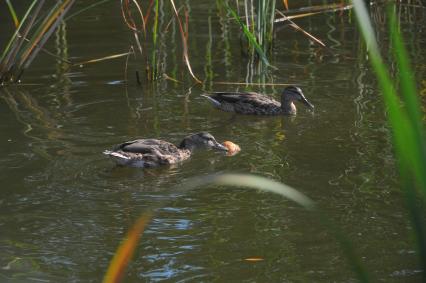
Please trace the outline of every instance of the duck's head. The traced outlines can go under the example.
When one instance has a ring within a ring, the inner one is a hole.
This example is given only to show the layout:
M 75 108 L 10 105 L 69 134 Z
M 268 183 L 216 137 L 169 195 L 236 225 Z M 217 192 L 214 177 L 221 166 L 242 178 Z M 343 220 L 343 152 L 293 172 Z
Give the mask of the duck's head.
M 291 103 L 295 101 L 299 101 L 301 102 L 311 110 L 314 110 L 314 105 L 309 102 L 304 95 L 302 91 L 299 87 L 293 86 L 288 86 L 283 90 L 282 97 L 282 104 L 285 105 Z
M 227 151 L 229 149 L 223 145 L 216 141 L 216 139 L 209 133 L 205 132 L 201 132 L 199 133 L 193 134 L 189 136 L 185 137 L 179 146 L 179 148 L 192 150 L 196 148 L 200 148 L 205 147 L 223 151 Z

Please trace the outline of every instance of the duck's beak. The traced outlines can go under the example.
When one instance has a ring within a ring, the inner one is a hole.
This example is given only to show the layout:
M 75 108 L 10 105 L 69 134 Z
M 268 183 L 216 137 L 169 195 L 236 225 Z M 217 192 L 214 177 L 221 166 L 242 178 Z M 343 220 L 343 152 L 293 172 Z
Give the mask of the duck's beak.
M 221 144 L 216 141 L 215 142 L 215 143 L 213 147 L 215 149 L 223 151 L 228 151 L 228 148 Z
M 304 96 L 302 96 L 301 101 L 301 102 L 307 106 L 310 110 L 314 110 L 314 105 L 309 102 Z

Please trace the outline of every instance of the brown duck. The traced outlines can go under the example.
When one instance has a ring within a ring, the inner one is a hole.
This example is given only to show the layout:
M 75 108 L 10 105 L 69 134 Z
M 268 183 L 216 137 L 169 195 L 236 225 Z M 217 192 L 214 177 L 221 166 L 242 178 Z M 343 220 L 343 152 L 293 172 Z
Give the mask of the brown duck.
M 126 166 L 137 167 L 155 167 L 161 165 L 165 165 L 177 163 L 182 161 L 188 159 L 196 148 L 210 148 L 222 151 L 227 151 L 228 149 L 223 145 L 217 142 L 215 138 L 210 134 L 205 131 L 185 137 L 182 141 L 179 146 L 175 146 L 175 145 L 166 141 L 155 139 L 139 139 L 122 143 L 116 146 L 111 150 L 106 150 L 102 153 L 111 157 L 117 164 Z
M 297 111 L 294 102 L 299 101 L 306 105 L 309 109 L 313 110 L 314 106 L 306 99 L 300 87 L 290 86 L 284 89 L 281 95 L 281 103 L 273 99 L 261 94 L 252 92 L 243 93 L 237 92 L 217 92 L 209 94 L 203 94 L 202 96 L 206 97 L 215 107 L 221 110 L 229 112 L 233 112 L 241 114 L 264 115 L 295 115 Z

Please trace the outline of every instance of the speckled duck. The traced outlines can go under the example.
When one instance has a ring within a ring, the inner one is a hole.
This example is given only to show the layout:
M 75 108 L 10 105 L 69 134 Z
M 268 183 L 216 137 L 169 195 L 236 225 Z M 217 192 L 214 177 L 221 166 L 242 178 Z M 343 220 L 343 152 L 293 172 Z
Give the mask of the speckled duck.
M 200 132 L 200 133 L 189 135 L 183 139 L 178 147 L 173 144 L 163 140 L 153 139 L 139 139 L 122 143 L 122 144 L 117 145 L 111 150 L 106 150 L 102 153 L 111 157 L 119 165 L 135 167 L 154 167 L 162 165 L 168 165 L 177 163 L 182 161 L 188 159 L 196 148 L 210 148 L 222 151 L 227 151 L 226 147 L 216 141 L 216 139 L 210 134 L 206 132 Z
M 264 115 L 295 115 L 297 111 L 294 102 L 299 101 L 306 105 L 309 109 L 313 110 L 314 106 L 306 99 L 302 91 L 299 87 L 289 86 L 283 90 L 281 97 L 281 103 L 262 94 L 251 92 L 244 93 L 244 92 L 217 92 L 201 95 L 205 97 L 217 108 L 227 112 L 233 112 L 241 114 Z

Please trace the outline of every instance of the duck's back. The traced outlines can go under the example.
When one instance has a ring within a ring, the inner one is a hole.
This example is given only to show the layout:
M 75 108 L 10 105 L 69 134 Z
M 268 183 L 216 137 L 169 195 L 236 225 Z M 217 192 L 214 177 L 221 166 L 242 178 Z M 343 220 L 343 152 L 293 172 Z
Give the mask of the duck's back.
M 210 98 L 219 102 L 215 105 L 222 110 L 229 112 L 234 112 L 243 114 L 264 115 L 279 115 L 282 111 L 281 107 L 281 103 L 264 95 L 252 92 L 242 93 L 237 93 L 215 92 L 210 95 Z
M 137 140 L 129 141 L 118 145 L 111 151 L 104 152 L 111 156 L 118 164 L 131 166 L 144 167 L 153 167 L 161 165 L 172 164 L 185 160 L 190 156 L 190 152 L 187 150 L 179 149 L 173 144 L 162 140 L 152 139 L 139 139 Z
M 148 154 L 155 152 L 159 152 L 163 154 L 174 154 L 180 150 L 173 144 L 162 140 L 152 139 L 138 139 L 136 140 L 130 141 L 117 145 L 113 150 L 121 150 L 125 152 L 137 153 Z

